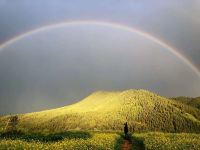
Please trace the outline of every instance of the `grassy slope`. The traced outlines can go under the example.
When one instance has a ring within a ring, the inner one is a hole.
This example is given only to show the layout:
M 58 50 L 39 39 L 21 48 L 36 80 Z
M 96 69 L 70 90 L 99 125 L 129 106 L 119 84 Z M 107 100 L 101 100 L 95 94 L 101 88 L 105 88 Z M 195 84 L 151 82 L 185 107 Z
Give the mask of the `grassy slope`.
M 194 107 L 198 108 L 200 111 L 200 97 L 193 98 L 189 97 L 174 97 L 176 98 L 172 98 L 172 99 L 180 102 L 191 106 Z
M 134 130 L 138 131 L 143 130 L 159 131 L 174 132 L 200 132 L 200 110 L 184 104 L 157 95 L 148 91 L 144 90 L 128 90 L 121 92 L 108 92 L 104 91 L 96 92 L 87 97 L 78 103 L 71 105 L 55 109 L 38 112 L 19 115 L 20 121 L 17 127 L 38 131 L 38 130 L 55 132 L 64 131 L 70 129 L 99 130 L 121 130 L 124 122 L 128 121 L 130 130 Z M 1 127 L 5 126 L 8 117 L 0 117 L 0 125 Z

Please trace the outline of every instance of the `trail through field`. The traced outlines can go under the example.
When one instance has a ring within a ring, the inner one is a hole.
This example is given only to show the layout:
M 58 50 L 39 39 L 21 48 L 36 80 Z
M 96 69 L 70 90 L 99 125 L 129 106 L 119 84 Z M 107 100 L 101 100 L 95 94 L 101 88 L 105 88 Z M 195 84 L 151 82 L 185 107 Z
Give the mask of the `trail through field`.
M 126 140 L 125 139 L 123 145 L 122 143 L 122 148 L 120 149 L 125 150 L 131 150 L 132 148 L 132 143 L 131 145 L 130 141 Z

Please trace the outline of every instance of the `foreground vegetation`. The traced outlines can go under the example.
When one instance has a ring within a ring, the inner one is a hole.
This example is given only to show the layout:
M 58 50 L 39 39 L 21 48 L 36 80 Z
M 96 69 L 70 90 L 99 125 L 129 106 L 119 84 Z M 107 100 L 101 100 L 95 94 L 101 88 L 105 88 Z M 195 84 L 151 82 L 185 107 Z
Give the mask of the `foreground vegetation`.
M 200 150 L 200 134 L 184 133 L 164 133 L 153 132 L 149 133 L 145 133 L 135 134 L 133 136 L 133 144 L 135 141 L 135 147 L 142 147 L 146 149 L 147 150 Z
M 0 149 L 14 149 L 12 150 L 19 149 L 29 149 L 36 150 L 34 149 L 41 150 L 61 150 L 65 149 L 70 150 L 104 150 L 102 149 L 110 150 L 114 149 L 120 145 L 117 145 L 116 141 L 119 137 L 119 135 L 115 133 L 99 133 L 89 132 L 91 133 L 83 132 L 67 132 L 65 133 L 58 133 L 54 135 L 33 134 L 23 135 L 18 135 L 6 137 L 0 139 Z
M 53 150 L 65 150 L 63 149 L 72 150 L 120 150 L 122 146 L 124 138 L 123 134 L 115 133 L 104 132 L 99 132 L 73 131 L 69 131 L 62 133 L 47 134 L 41 133 L 23 133 L 18 131 L 14 133 L 0 133 L 0 150 L 9 149 L 13 150 L 18 149 L 32 149 L 43 150 L 48 149 Z M 134 150 L 176 150 L 200 150 L 200 134 L 188 133 L 170 133 L 152 132 L 147 133 L 136 133 L 127 137 L 131 142 Z

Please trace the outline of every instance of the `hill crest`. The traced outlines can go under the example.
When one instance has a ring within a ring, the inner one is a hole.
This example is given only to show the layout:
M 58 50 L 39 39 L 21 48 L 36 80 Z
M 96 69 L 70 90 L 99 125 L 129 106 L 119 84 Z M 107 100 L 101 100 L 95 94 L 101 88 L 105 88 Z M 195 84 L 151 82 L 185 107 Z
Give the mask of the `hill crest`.
M 117 91 L 110 92 L 106 91 L 98 91 L 93 93 L 85 98 L 81 101 L 77 103 L 59 108 L 50 110 L 19 115 L 20 120 L 18 127 L 30 130 L 39 130 L 62 131 L 74 129 L 89 130 L 122 130 L 124 122 L 128 122 L 131 131 L 155 131 L 178 132 L 200 132 L 200 110 L 185 104 L 178 102 L 174 100 L 163 97 L 146 90 L 136 90 L 130 89 L 132 90 L 121 91 L 123 92 Z M 5 125 L 8 119 L 8 115 L 7 117 L 0 117 L 0 127 Z

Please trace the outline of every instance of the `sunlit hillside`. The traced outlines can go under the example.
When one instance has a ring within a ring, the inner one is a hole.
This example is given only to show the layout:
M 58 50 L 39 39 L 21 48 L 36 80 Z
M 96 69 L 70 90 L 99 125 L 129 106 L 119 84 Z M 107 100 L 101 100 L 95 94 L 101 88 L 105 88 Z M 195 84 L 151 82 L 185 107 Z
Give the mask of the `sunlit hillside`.
M 185 104 L 166 98 L 145 90 L 126 90 L 128 91 L 117 92 L 113 92 L 101 91 L 93 93 L 81 101 L 75 104 L 55 109 L 32 113 L 18 115 L 19 119 L 18 128 L 21 128 L 34 131 L 41 131 L 39 130 L 55 132 L 62 131 L 71 129 L 82 130 L 121 130 L 124 122 L 128 122 L 130 130 L 137 131 L 156 131 L 179 132 L 200 132 L 200 110 Z M 0 126 L 4 128 L 9 117 L 10 116 L 0 117 Z

